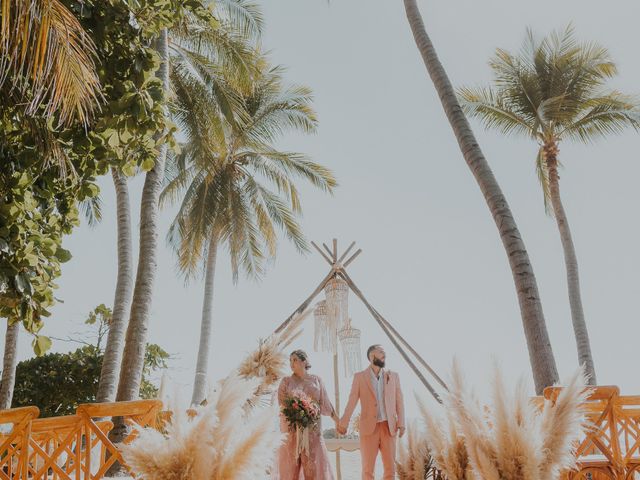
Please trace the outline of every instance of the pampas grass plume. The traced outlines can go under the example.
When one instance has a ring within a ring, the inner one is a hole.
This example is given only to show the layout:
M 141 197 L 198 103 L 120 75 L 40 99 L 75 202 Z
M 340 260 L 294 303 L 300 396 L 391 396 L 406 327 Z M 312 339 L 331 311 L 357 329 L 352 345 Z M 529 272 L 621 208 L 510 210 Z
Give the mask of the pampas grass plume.
M 513 393 L 507 391 L 498 367 L 496 367 L 492 387 L 492 405 L 484 407 L 468 389 L 458 363 L 454 361 L 452 372 L 451 389 L 444 398 L 447 416 L 447 424 L 435 419 L 423 403 L 418 402 L 426 425 L 426 438 L 437 466 L 449 480 L 465 480 L 475 478 L 486 480 L 556 480 L 562 471 L 575 465 L 575 453 L 572 447 L 578 439 L 584 435 L 584 416 L 580 406 L 585 399 L 585 377 L 581 369 L 573 374 L 555 402 L 546 401 L 541 411 L 528 397 L 525 381 L 516 383 Z
M 142 429 L 137 439 L 130 445 L 123 447 L 123 457 L 140 479 L 147 480 L 251 480 L 264 477 L 274 457 L 274 451 L 283 439 L 275 424 L 278 416 L 275 407 L 257 409 L 247 414 L 244 407 L 248 398 L 252 396 L 259 380 L 250 381 L 237 377 L 231 377 L 224 380 L 206 406 L 198 408 L 195 416 L 191 418 L 179 409 L 166 427 L 166 435 L 151 429 Z

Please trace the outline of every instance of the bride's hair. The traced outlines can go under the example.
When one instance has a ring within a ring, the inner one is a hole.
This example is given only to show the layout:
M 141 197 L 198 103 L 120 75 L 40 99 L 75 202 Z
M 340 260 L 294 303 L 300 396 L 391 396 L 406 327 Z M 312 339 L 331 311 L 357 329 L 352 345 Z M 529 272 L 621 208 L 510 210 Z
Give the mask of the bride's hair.
M 305 369 L 308 370 L 312 367 L 308 360 L 308 356 L 306 352 L 302 350 L 298 349 L 300 350 L 296 350 L 291 353 L 291 356 L 295 355 L 300 361 L 305 362 Z

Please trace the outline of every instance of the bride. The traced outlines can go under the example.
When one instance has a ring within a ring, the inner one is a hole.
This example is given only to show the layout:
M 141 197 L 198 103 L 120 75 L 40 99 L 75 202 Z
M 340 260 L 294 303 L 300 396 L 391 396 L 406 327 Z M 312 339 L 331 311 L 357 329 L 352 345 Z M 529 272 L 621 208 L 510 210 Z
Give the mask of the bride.
M 287 434 L 286 440 L 278 451 L 278 467 L 279 475 L 275 477 L 280 480 L 334 480 L 328 458 L 328 454 L 322 434 L 321 422 L 309 432 L 309 449 L 304 449 L 298 456 L 295 430 L 291 429 L 283 415 L 281 415 L 280 424 L 282 432 Z M 295 350 L 290 356 L 290 366 L 293 374 L 283 378 L 278 389 L 278 402 L 281 410 L 287 398 L 294 396 L 298 392 L 303 392 L 319 405 L 321 415 L 330 416 L 337 425 L 339 419 L 325 389 L 323 382 L 318 376 L 308 373 L 311 366 L 306 353 L 301 350 Z

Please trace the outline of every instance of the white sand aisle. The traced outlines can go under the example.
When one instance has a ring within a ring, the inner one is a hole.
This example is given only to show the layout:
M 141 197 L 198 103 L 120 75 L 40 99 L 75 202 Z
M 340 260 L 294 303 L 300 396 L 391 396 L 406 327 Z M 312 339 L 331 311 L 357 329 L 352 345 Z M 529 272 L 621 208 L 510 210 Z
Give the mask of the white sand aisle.
M 341 454 L 342 476 L 343 480 L 360 480 L 361 475 L 360 464 L 360 457 L 359 452 L 343 452 Z M 376 478 L 382 478 L 382 466 L 379 458 L 376 467 Z M 123 477 L 111 478 L 105 477 L 104 480 L 132 480 L 132 477 Z M 330 453 L 331 463 L 335 473 L 335 454 Z

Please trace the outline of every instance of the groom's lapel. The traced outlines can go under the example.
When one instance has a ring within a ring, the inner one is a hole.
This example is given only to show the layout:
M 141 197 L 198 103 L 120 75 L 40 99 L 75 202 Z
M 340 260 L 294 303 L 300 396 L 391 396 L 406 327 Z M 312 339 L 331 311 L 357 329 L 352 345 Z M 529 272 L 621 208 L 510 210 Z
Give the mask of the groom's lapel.
M 372 376 L 371 373 L 370 368 L 367 368 L 363 373 L 365 382 L 374 398 L 376 397 L 375 389 L 374 389 Z

